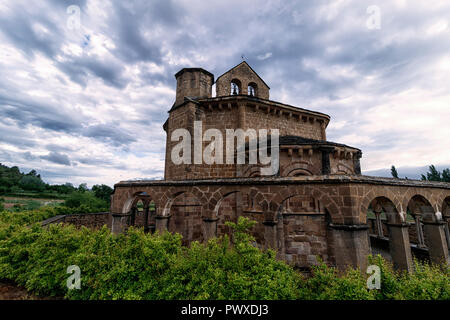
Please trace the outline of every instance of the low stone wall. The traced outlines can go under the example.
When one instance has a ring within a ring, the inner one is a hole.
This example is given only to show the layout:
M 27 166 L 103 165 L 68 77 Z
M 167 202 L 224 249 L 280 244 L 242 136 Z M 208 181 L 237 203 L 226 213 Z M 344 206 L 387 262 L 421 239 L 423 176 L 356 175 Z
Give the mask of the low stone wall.
M 371 253 L 374 255 L 379 254 L 387 260 L 392 262 L 392 259 L 389 246 L 389 238 L 385 237 L 380 237 L 376 235 L 369 235 L 371 248 Z M 427 248 L 423 248 L 419 247 L 415 244 L 412 243 L 410 244 L 412 256 L 420 261 L 430 262 L 429 250 Z
M 55 223 L 66 223 L 74 225 L 78 227 L 84 226 L 89 228 L 96 229 L 100 228 L 104 225 L 110 226 L 110 212 L 101 212 L 99 213 L 88 213 L 80 214 L 60 215 L 50 218 L 41 222 L 42 226 L 46 226 Z

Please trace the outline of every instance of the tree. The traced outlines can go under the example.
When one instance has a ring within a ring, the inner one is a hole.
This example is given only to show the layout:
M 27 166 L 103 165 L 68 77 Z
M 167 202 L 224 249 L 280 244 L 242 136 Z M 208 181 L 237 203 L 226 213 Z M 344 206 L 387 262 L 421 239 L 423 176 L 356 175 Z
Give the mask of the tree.
M 87 191 L 89 190 L 86 183 L 83 183 L 79 185 L 78 190 L 78 191 L 83 192 Z
M 426 174 L 426 176 L 422 174 L 421 177 L 422 180 L 427 181 L 443 181 L 441 177 L 441 173 L 436 169 L 434 165 L 430 165 L 432 166 L 429 166 L 429 170 Z
M 446 182 L 450 182 L 450 168 L 446 168 L 448 169 L 444 169 L 442 173 L 442 181 Z
M 103 200 L 96 197 L 92 192 L 88 191 L 81 192 L 77 191 L 70 194 L 65 201 L 64 205 L 71 208 L 77 208 L 81 206 L 85 206 L 99 211 L 107 210 L 108 204 Z
M 394 178 L 398 179 L 399 177 L 398 178 L 398 173 L 394 165 L 392 165 L 391 170 L 391 174 L 393 177 Z
M 40 192 L 44 190 L 46 186 L 46 185 L 41 179 L 36 176 L 31 175 L 27 175 L 22 177 L 19 183 L 19 186 L 23 189 L 29 191 L 36 191 Z
M 103 184 L 99 185 L 94 185 L 92 188 L 92 190 L 97 198 L 102 199 L 109 203 L 110 201 L 110 197 L 113 192 L 113 189 L 106 185 Z

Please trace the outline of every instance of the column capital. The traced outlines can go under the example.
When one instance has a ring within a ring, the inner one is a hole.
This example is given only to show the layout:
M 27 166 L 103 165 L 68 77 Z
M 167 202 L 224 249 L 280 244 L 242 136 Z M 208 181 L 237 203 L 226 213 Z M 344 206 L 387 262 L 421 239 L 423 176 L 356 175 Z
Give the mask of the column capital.
M 437 221 L 420 221 L 425 225 L 444 225 L 448 222 L 441 220 Z
M 336 230 L 355 231 L 367 230 L 369 228 L 368 224 L 354 224 L 350 225 L 344 224 L 331 224 L 333 223 L 329 224 L 329 227 Z
M 203 219 L 204 222 L 215 222 L 219 220 L 219 218 L 215 217 L 217 218 L 213 218 L 205 217 Z
M 161 216 L 163 215 L 158 215 L 154 217 L 156 218 L 155 219 L 159 220 L 168 219 L 172 216 L 170 215 Z
M 403 228 L 409 228 L 410 224 L 411 223 L 406 222 L 396 223 L 386 222 L 385 220 L 384 224 L 390 227 Z

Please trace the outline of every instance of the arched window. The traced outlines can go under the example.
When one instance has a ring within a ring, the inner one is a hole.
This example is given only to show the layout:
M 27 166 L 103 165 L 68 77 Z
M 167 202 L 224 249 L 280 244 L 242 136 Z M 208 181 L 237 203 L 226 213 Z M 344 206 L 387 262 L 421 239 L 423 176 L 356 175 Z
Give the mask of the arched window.
M 233 95 L 237 95 L 241 93 L 241 82 L 238 80 L 237 79 L 233 79 L 231 82 L 231 90 L 230 94 Z
M 256 96 L 257 94 L 257 86 L 254 82 L 248 84 L 248 95 L 252 96 Z

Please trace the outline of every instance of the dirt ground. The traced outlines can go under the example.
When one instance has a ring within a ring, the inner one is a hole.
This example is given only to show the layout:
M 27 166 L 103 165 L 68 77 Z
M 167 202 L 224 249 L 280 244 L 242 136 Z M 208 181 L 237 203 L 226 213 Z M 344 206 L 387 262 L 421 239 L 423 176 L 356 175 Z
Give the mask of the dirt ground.
M 55 298 L 44 297 L 40 297 L 30 294 L 25 288 L 18 286 L 15 284 L 11 282 L 3 280 L 0 280 L 0 300 L 55 300 Z
M 52 204 L 60 203 L 64 202 L 64 200 L 58 199 L 38 198 L 21 197 L 17 197 L 3 196 L 2 198 L 6 201 L 2 203 L 6 210 L 11 208 L 16 204 L 18 204 L 22 206 L 26 204 L 27 202 L 31 200 L 40 202 L 41 206 Z

